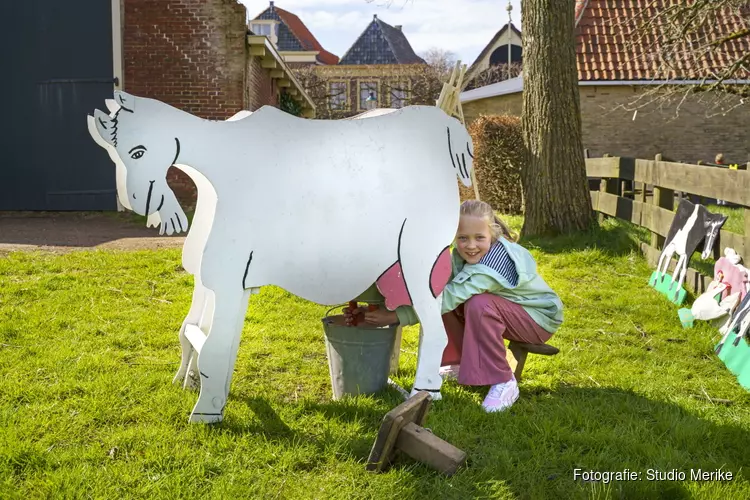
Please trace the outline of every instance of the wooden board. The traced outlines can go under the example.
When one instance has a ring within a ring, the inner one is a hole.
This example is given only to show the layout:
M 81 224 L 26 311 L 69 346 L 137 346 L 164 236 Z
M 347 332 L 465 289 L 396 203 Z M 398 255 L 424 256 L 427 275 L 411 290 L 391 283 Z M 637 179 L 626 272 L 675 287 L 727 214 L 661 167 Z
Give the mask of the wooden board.
M 653 205 L 599 191 L 591 191 L 592 207 L 599 212 L 634 223 L 662 236 L 666 236 L 674 218 L 675 212 Z M 719 240 L 716 244 L 723 254 L 724 248 L 729 247 L 734 249 L 741 256 L 745 256 L 746 241 L 744 235 L 739 234 L 722 229 Z
M 380 471 L 392 460 L 395 450 L 396 440 L 403 427 L 411 422 L 422 427 L 431 403 L 431 398 L 428 392 L 420 391 L 414 396 L 392 410 L 385 415 L 370 454 L 366 468 L 369 471 Z
M 620 177 L 619 172 L 620 158 L 612 157 L 605 158 L 586 158 L 586 171 L 588 177 L 616 178 Z
M 719 198 L 739 205 L 750 206 L 750 171 L 732 170 L 699 165 L 621 157 L 586 159 L 587 177 L 616 178 L 635 181 L 662 188 L 713 198 Z

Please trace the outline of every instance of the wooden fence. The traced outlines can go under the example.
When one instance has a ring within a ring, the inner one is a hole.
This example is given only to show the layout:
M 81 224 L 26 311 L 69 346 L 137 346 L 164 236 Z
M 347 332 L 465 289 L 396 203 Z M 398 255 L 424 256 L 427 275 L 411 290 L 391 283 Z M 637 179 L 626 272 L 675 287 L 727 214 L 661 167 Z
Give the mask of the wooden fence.
M 601 214 L 620 218 L 646 228 L 651 232 L 651 242 L 641 244 L 641 250 L 649 262 L 655 267 L 672 221 L 680 198 L 689 194 L 703 198 L 720 199 L 744 208 L 744 235 L 722 230 L 714 248 L 714 258 L 723 255 L 724 247 L 731 247 L 744 259 L 750 260 L 750 171 L 662 161 L 658 154 L 655 160 L 636 159 L 623 157 L 587 158 L 586 165 L 588 178 L 601 178 L 599 190 L 591 190 L 592 207 Z M 686 276 L 686 285 L 699 294 L 705 291 L 713 276 L 706 276 L 689 267 Z M 670 270 L 674 269 L 675 259 L 670 265 Z M 633 187 L 629 190 L 623 187 L 627 184 Z

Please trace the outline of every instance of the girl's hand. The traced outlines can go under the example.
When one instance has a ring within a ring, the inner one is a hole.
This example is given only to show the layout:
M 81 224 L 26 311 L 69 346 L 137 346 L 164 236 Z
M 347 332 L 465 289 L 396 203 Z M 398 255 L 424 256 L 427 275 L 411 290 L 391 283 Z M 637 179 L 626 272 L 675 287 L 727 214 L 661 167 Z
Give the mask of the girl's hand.
M 352 311 L 350 307 L 346 306 L 342 311 L 344 316 L 345 322 L 347 326 L 353 326 L 355 316 L 358 316 L 359 321 L 361 322 L 364 314 L 367 309 L 366 307 L 359 307 Z
M 386 309 L 378 309 L 374 311 L 369 311 L 367 307 L 359 307 L 353 311 L 348 307 L 345 307 L 342 311 L 344 315 L 346 326 L 353 326 L 354 317 L 357 316 L 360 324 L 363 320 L 366 324 L 379 327 L 391 325 L 399 323 L 398 317 L 395 311 L 391 312 Z
M 364 314 L 365 323 L 379 327 L 391 325 L 399 323 L 398 317 L 395 311 L 389 311 L 384 308 L 380 308 L 373 311 L 366 311 Z

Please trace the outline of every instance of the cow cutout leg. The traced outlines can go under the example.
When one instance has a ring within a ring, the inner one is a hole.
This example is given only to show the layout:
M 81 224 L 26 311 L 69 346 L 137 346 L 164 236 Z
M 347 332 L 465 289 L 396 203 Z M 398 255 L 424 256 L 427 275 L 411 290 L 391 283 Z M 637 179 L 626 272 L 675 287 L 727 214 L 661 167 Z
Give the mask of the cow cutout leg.
M 402 231 L 399 246 L 399 255 L 404 279 L 410 295 L 413 307 L 420 321 L 420 334 L 416 375 L 412 395 L 421 390 L 429 391 L 434 401 L 441 398 L 440 391 L 442 380 L 439 371 L 443 351 L 447 345 L 447 336 L 441 315 L 442 293 L 435 298 L 432 293 L 430 279 L 435 258 L 442 252 L 445 246 L 444 242 L 436 243 L 429 231 L 429 225 L 416 222 L 406 221 Z
M 683 285 L 686 277 L 687 265 L 687 257 L 682 255 L 681 259 L 682 265 L 678 282 L 677 281 L 677 286 L 675 289 L 674 298 L 676 301 L 680 289 Z
M 675 252 L 674 246 L 670 244 L 662 253 L 660 257 L 659 263 L 656 270 L 660 273 L 661 278 L 661 282 L 663 282 L 665 277 L 668 272 L 669 265 Z
M 250 296 L 254 293 L 249 289 L 244 293 L 240 308 L 240 313 L 237 318 L 238 323 L 235 327 L 235 333 L 231 349 L 230 360 L 228 367 L 228 373 L 225 385 L 225 399 L 228 399 L 229 392 L 235 365 L 238 353 L 239 344 L 241 339 L 243 327 Z
M 187 325 L 199 325 L 205 307 L 206 297 L 205 289 L 196 276 L 191 305 L 187 315 L 183 322 L 179 332 L 179 339 L 182 350 L 181 362 L 177 372 L 173 379 L 173 384 L 183 381 L 188 372 L 188 369 L 194 354 L 194 348 L 186 337 L 185 332 Z
M 672 279 L 670 287 L 671 286 L 673 286 L 682 269 L 683 269 L 683 264 L 685 268 L 686 266 L 686 256 L 684 255 L 680 255 L 676 266 L 672 275 Z
M 215 295 L 212 291 L 201 285 L 203 289 L 204 298 L 198 326 L 201 331 L 205 333 L 210 331 L 214 308 L 214 299 Z M 190 363 L 184 380 L 183 389 L 190 389 L 199 390 L 201 385 L 200 376 L 198 366 L 198 352 L 193 348 Z
M 229 366 L 233 356 L 232 349 L 235 344 L 236 329 L 240 325 L 238 316 L 244 317 L 250 292 L 238 290 L 215 290 L 214 309 L 209 332 L 198 356 L 198 368 L 201 380 L 199 397 L 190 417 L 191 422 L 215 423 L 223 420 L 223 410 L 226 403 L 229 372 Z

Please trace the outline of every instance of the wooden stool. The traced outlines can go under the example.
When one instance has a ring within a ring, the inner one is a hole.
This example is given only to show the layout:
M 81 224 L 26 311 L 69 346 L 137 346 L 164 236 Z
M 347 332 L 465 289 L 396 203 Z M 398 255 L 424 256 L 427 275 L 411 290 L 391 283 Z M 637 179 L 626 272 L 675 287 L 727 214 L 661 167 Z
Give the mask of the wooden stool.
M 431 397 L 427 391 L 420 391 L 403 403 L 386 414 L 383 420 L 375 442 L 373 446 L 365 470 L 376 472 L 380 472 L 386 469 L 399 451 L 449 476 L 455 473 L 458 468 L 466 462 L 466 453 L 433 434 L 430 430 L 423 427 L 424 422 L 431 403 Z
M 559 353 L 559 349 L 553 346 L 546 344 L 532 344 L 513 341 L 509 341 L 508 347 L 506 353 L 507 359 L 517 381 L 520 382 L 522 372 L 524 368 L 528 353 L 549 356 L 553 356 Z

